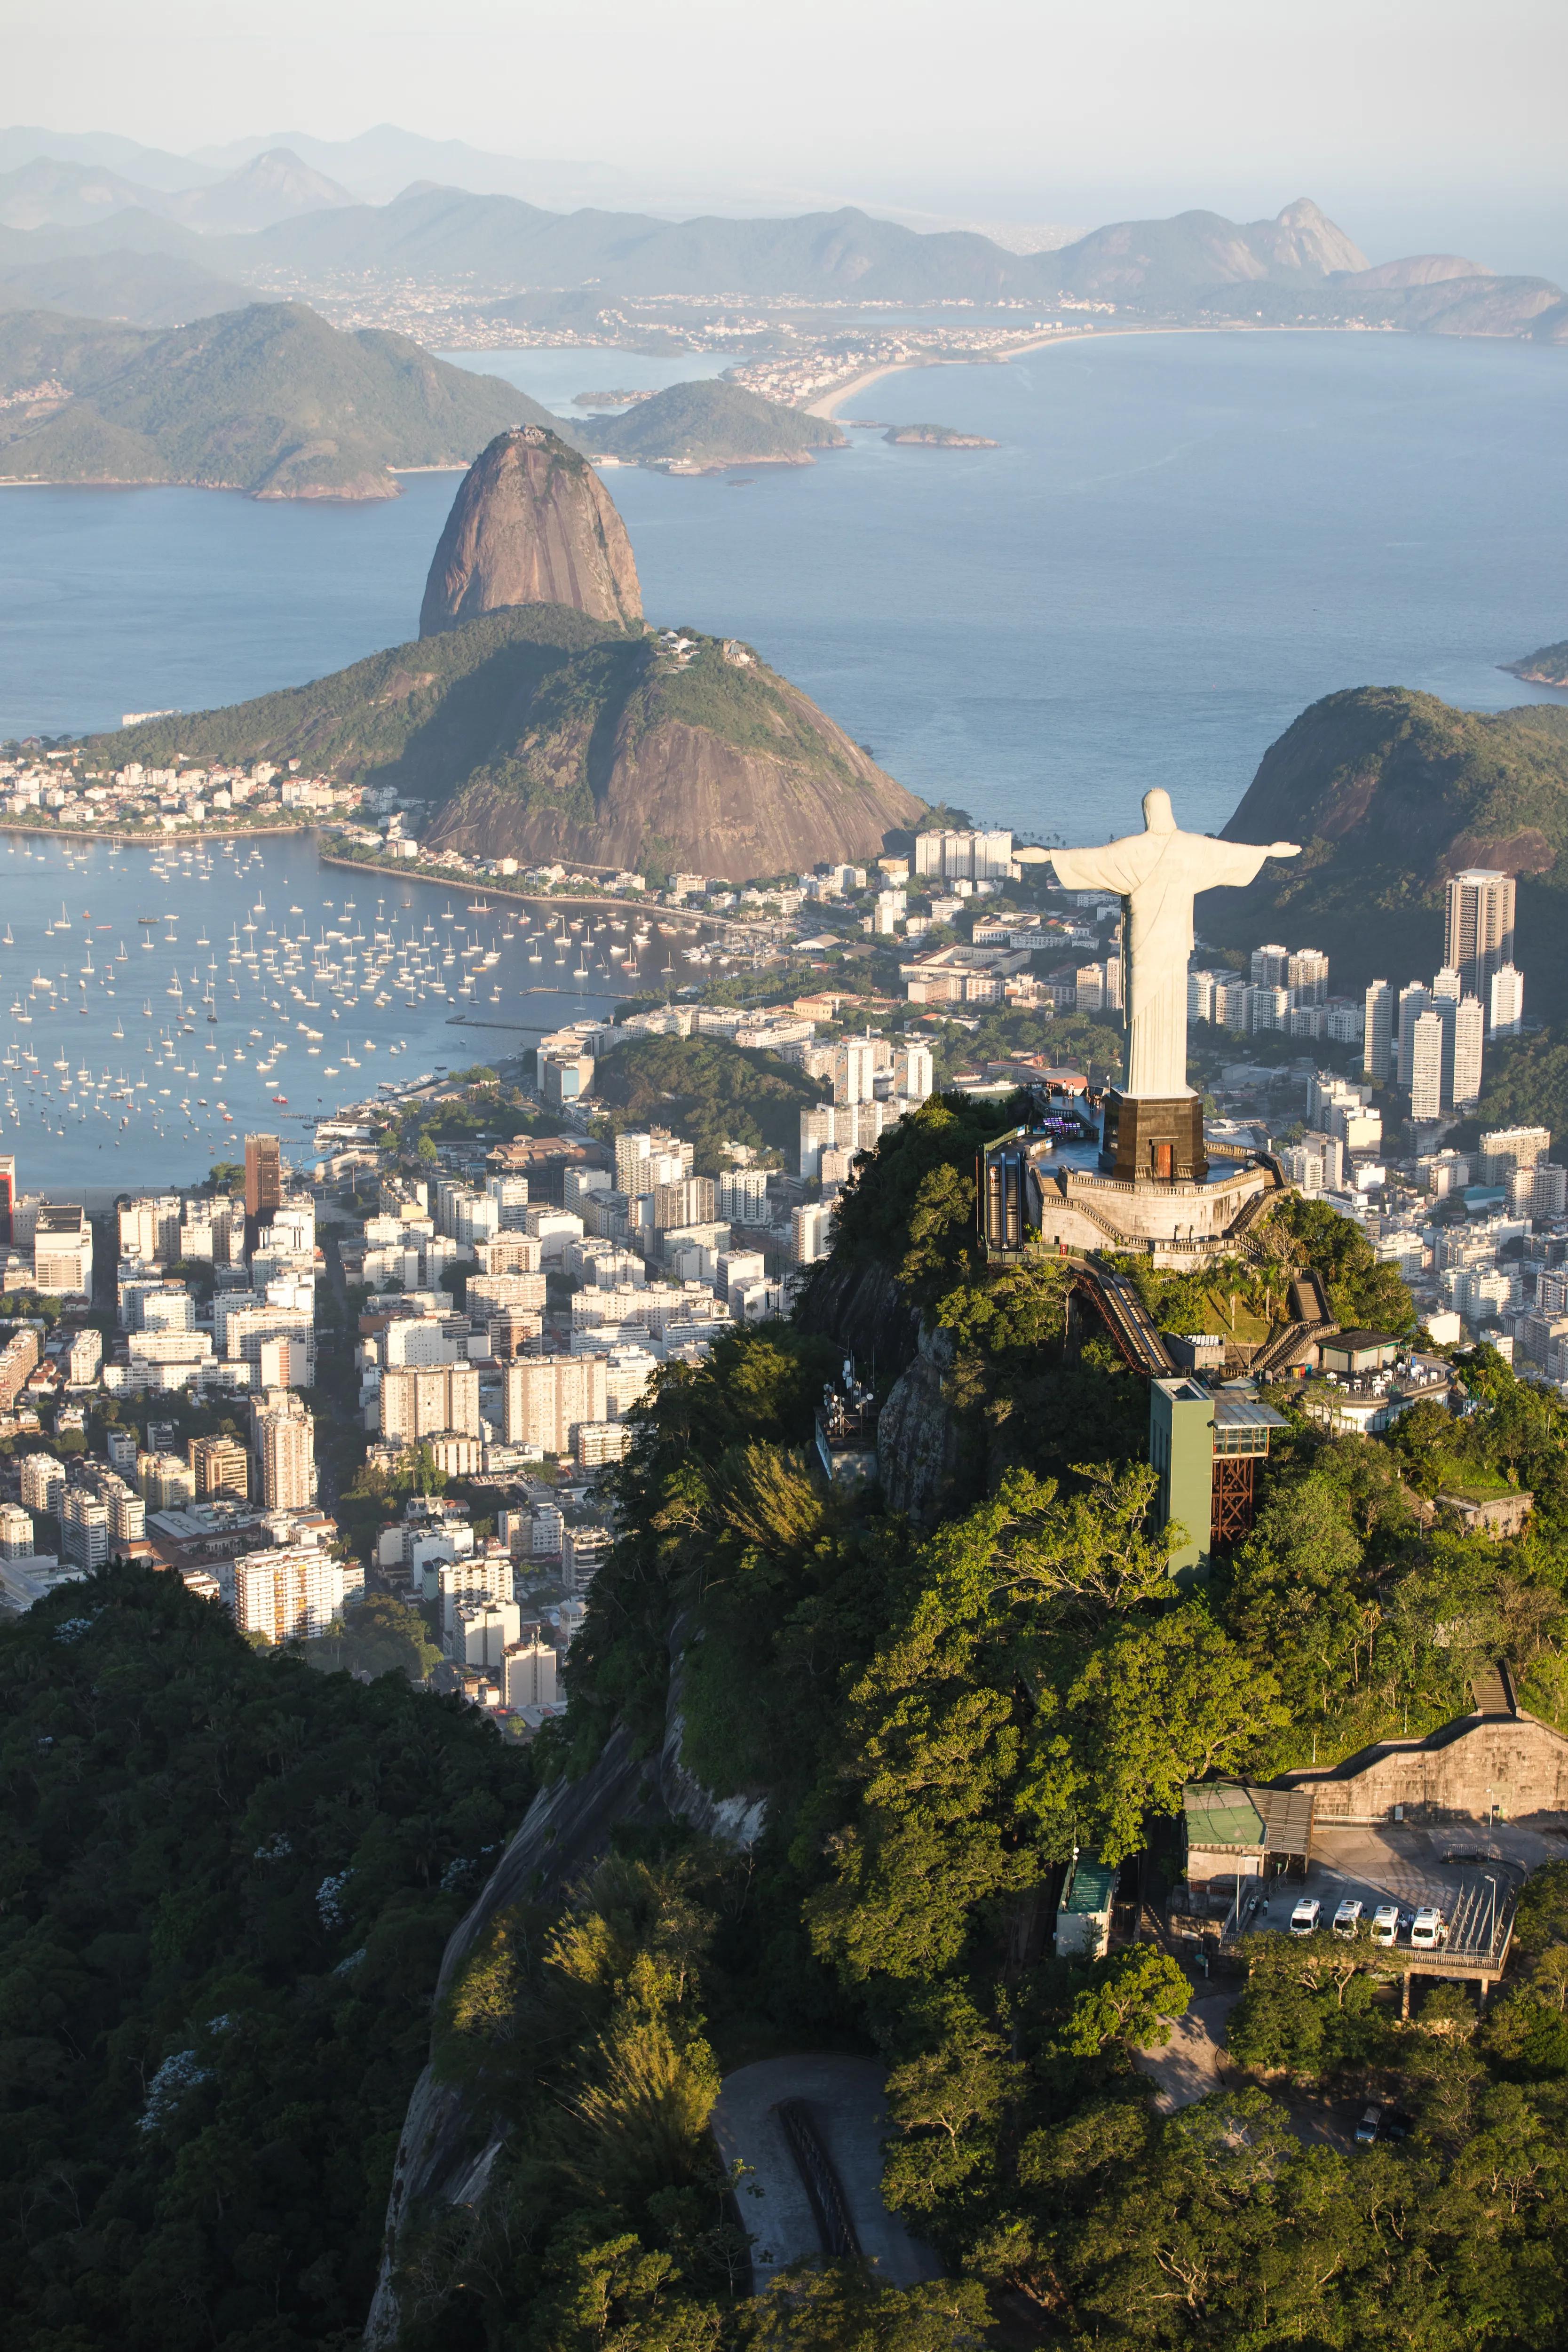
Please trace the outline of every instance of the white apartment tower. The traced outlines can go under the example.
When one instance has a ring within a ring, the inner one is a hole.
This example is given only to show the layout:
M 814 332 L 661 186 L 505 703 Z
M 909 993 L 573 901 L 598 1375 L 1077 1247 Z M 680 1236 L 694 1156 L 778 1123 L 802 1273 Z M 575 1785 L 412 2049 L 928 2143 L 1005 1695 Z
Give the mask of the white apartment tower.
M 1515 877 L 1497 869 L 1470 868 L 1462 871 L 1448 881 L 1444 956 L 1445 965 L 1461 972 L 1466 986 L 1485 1003 L 1492 974 L 1514 960 Z
M 314 1421 L 308 1410 L 289 1391 L 269 1392 L 255 1418 L 256 1450 L 259 1473 L 259 1499 L 267 1509 L 296 1510 L 308 1508 L 315 1496 Z
M 1452 1024 L 1452 1045 L 1450 1107 L 1458 1112 L 1470 1107 L 1479 1099 L 1481 1090 L 1485 1013 L 1480 1000 L 1473 995 L 1465 997 L 1455 1009 Z
M 1395 1003 L 1391 984 L 1385 980 L 1375 980 L 1367 988 L 1364 1000 L 1364 1076 L 1375 1084 L 1386 1084 L 1391 1075 Z
M 1396 1026 L 1396 1076 L 1398 1086 L 1411 1087 L 1416 1025 L 1432 1004 L 1432 992 L 1425 984 L 1413 982 L 1399 992 Z
M 1430 1008 L 1422 1010 L 1410 1027 L 1410 1066 L 1411 1118 L 1417 1123 L 1435 1121 L 1442 1115 L 1446 1025 L 1440 1012 Z
M 1523 977 L 1516 965 L 1510 961 L 1500 966 L 1490 980 L 1488 1036 L 1495 1042 L 1522 1034 Z

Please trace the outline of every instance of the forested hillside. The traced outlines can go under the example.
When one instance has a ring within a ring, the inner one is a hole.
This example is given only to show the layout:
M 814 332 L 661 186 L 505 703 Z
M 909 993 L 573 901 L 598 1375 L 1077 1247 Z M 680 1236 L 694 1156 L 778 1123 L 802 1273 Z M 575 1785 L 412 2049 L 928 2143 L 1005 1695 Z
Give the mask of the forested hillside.
M 430 2003 L 444 1941 L 530 1796 L 528 1761 L 459 1703 L 420 1694 L 396 1671 L 370 1687 L 249 1648 L 226 1617 L 166 1574 L 104 1571 L 0 1626 L 0 2344 L 6 2352 L 279 2352 L 354 2341 L 371 2292 L 398 2131 L 428 2042 Z
M 615 1480 L 620 1530 L 568 1661 L 569 1715 L 530 1751 L 571 1861 L 492 1880 L 451 1965 L 402 2162 L 413 2179 L 388 2271 L 400 2352 L 965 2352 L 972 2346 L 1546 2352 L 1559 2342 L 1568 2275 L 1558 2218 L 1568 2177 L 1568 1864 L 1529 1881 L 1508 1976 L 1483 2017 L 1467 1987 L 1420 1988 L 1406 2017 L 1385 1956 L 1363 1938 L 1250 1937 L 1228 2087 L 1166 2116 L 1135 2062 L 1188 2006 L 1189 1974 L 1155 1940 L 1121 1940 L 1104 1961 L 1056 1959 L 1050 1933 L 1063 1866 L 1076 1849 L 1100 1856 L 1155 1907 L 1179 1873 L 1183 1781 L 1330 1762 L 1393 1730 L 1426 1731 L 1469 1706 L 1471 1677 L 1506 1658 L 1528 1707 L 1568 1723 L 1568 1409 L 1482 1350 L 1460 1360 L 1468 1412 L 1418 1406 L 1384 1439 L 1330 1437 L 1292 1409 L 1270 1456 L 1255 1528 L 1203 1588 L 1173 1588 L 1146 1456 L 1147 1394 L 1097 1337 L 1069 1332 L 1065 1267 L 1045 1257 L 988 1274 L 973 1238 L 976 1149 L 1019 1110 L 940 1097 L 884 1136 L 842 1202 L 835 1244 L 790 1321 L 737 1332 L 701 1364 L 665 1367 Z M 0 1985 L 8 2186 L 0 2352 L 277 2352 L 355 2342 L 369 2299 L 396 2132 L 428 2034 L 439 1946 L 527 1808 L 534 1779 L 472 1716 L 392 1678 L 366 1688 L 247 1648 L 169 1579 L 115 1573 L 58 1595 L 0 1636 L 6 1806 Z M 883 2286 L 848 2260 L 753 2299 L 745 2249 L 768 2219 L 722 2168 L 708 2126 L 722 2078 L 755 2059 L 858 2053 L 887 2066 L 886 2199 L 944 2270 L 922 2286 Z M 1193 1277 L 1146 1276 L 1157 1312 L 1184 1328 L 1221 1292 L 1265 1318 L 1303 1255 L 1321 1265 L 1337 1314 L 1409 1321 L 1409 1300 L 1356 1230 L 1287 1196 L 1257 1231 L 1261 1255 Z M 816 1465 L 812 1412 L 849 1346 L 876 1381 L 887 1440 L 882 1489 L 830 1490 Z M 1503 1543 L 1469 1534 L 1437 1499 L 1458 1483 L 1533 1492 L 1530 1531 Z M 1325 2137 L 1322 2105 L 1373 2084 L 1408 2120 L 1408 2136 L 1363 2152 Z M 761 1805 L 761 1833 L 745 1849 L 693 1825 L 712 1796 Z M 436 2116 L 450 2194 L 419 2189 L 421 2134 Z M 669 1801 L 670 1742 L 702 1805 Z
M 1552 2344 L 1565 2284 L 1553 2208 L 1567 2182 L 1568 2046 L 1559 1987 L 1568 1976 L 1568 1873 L 1541 1873 L 1521 1916 L 1522 1959 L 1487 2022 L 1443 1987 L 1402 2022 L 1395 1986 L 1333 1940 L 1260 1937 L 1234 2038 L 1243 2085 L 1162 2118 L 1131 2058 L 1187 2005 L 1188 1979 L 1155 1944 L 1131 1943 L 1100 1964 L 1056 1961 L 1048 1937 L 1060 1867 L 1076 1846 L 1169 1884 L 1183 1780 L 1338 1756 L 1406 1718 L 1416 1730 L 1468 1706 L 1468 1675 L 1506 1654 L 1542 1712 L 1558 1712 L 1568 1543 L 1563 1410 L 1483 1355 L 1468 1369 L 1474 1414 L 1413 1413 L 1392 1443 L 1327 1438 L 1292 1416 L 1254 1533 L 1207 1591 L 1174 1592 L 1149 1513 L 1145 1392 L 1093 1339 L 1076 1356 L 1064 1345 L 1064 1273 L 1050 1261 L 986 1277 L 971 1242 L 975 1145 L 1010 1118 L 939 1100 L 885 1138 L 843 1207 L 837 1246 L 795 1323 L 737 1335 L 701 1368 L 666 1370 L 618 1485 L 623 1528 L 569 1664 L 571 1710 L 556 1764 L 580 1775 L 627 1732 L 651 1759 L 664 1738 L 674 1633 L 685 1765 L 711 1791 L 767 1799 L 767 1831 L 750 1853 L 647 1824 L 549 1918 L 520 1904 L 495 1915 L 437 2030 L 438 2068 L 469 2084 L 476 2139 L 504 2119 L 505 2145 L 479 2204 L 415 2216 L 400 2248 L 404 2294 L 423 2296 L 415 2345 L 455 2343 L 456 2311 L 493 2347 L 724 2347 L 760 2340 L 835 2348 L 1018 2345 L 1458 2347 Z M 804 2303 L 737 2300 L 737 2227 L 760 2227 L 744 2195 L 727 2209 L 705 2124 L 722 2074 L 758 2055 L 840 2048 L 877 2053 L 891 2068 L 886 2197 L 946 2266 L 937 2286 L 874 2290 L 831 2265 Z M 830 1494 L 814 1466 L 811 1412 L 856 1321 L 915 1304 L 943 1379 L 944 1486 L 926 1531 L 874 1496 Z M 1412 2137 L 1353 2160 L 1299 2129 L 1302 2103 L 1373 2071 L 1408 2106 Z M 1539 1499 L 1534 1534 L 1510 1546 L 1477 1541 L 1423 1508 L 1442 1484 L 1467 1471 L 1528 1482 Z M 1328 1273 L 1342 1306 L 1399 1307 L 1364 1241 L 1345 1227 Z M 1323 1247 L 1311 1208 L 1286 1205 L 1275 1248 Z

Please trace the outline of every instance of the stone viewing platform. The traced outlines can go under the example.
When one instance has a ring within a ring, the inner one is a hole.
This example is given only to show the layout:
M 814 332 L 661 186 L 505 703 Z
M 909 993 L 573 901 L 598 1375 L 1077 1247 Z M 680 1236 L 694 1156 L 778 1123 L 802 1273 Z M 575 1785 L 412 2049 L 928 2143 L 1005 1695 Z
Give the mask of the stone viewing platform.
M 987 1240 L 992 1255 L 1028 1245 L 1086 1255 L 1107 1248 L 1149 1254 L 1162 1266 L 1188 1271 L 1217 1256 L 1238 1254 L 1269 1199 L 1283 1188 L 1283 1180 L 1270 1157 L 1215 1160 L 1202 1178 L 1121 1178 L 1102 1172 L 1099 1136 L 1087 1130 L 1078 1141 L 1021 1130 L 988 1150 Z

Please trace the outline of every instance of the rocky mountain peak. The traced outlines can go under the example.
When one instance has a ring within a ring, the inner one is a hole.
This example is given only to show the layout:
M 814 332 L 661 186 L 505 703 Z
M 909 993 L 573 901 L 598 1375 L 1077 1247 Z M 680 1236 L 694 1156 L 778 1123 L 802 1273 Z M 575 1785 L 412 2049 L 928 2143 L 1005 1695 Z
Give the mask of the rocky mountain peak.
M 500 435 L 480 454 L 460 487 L 431 567 L 421 613 L 421 635 L 430 635 L 497 608 L 541 604 L 570 606 L 614 627 L 635 627 L 643 615 L 632 550 L 622 521 L 594 468 L 554 433 L 531 423 Z

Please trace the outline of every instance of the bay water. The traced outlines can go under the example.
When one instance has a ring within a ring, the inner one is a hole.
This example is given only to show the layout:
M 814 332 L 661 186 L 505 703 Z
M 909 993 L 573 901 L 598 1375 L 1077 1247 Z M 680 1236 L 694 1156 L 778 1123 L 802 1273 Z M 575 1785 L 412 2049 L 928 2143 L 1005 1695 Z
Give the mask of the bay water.
M 1309 702 L 1343 686 L 1406 685 L 1477 709 L 1552 697 L 1505 675 L 1498 665 L 1568 633 L 1562 536 L 1568 473 L 1568 353 L 1525 345 L 1356 333 L 1105 334 L 1003 364 L 960 364 L 888 376 L 848 400 L 849 446 L 805 467 L 759 467 L 689 478 L 621 467 L 603 476 L 632 535 L 651 618 L 741 635 L 809 692 L 914 791 L 1036 835 L 1095 840 L 1135 824 L 1142 792 L 1164 783 L 1186 824 L 1217 829 L 1232 811 L 1267 747 Z M 112 727 L 126 710 L 208 708 L 317 676 L 414 634 L 424 575 L 459 477 L 404 475 L 398 499 L 366 506 L 265 504 L 202 490 L 39 488 L 0 490 L 0 739 Z M 66 874 L 62 845 L 0 855 L 0 924 L 41 923 L 56 891 L 133 919 L 148 852 L 94 847 L 86 873 Z M 449 355 L 506 376 L 567 415 L 573 392 L 661 385 L 700 366 L 604 349 Z M 299 842 L 261 844 L 265 880 L 316 919 L 355 887 Z M 994 438 L 991 451 L 891 446 L 883 425 L 928 421 Z M 141 1162 L 126 1130 L 112 1180 L 169 1181 L 193 1165 Z M 74 1146 L 38 1118 L 37 1143 L 57 1158 Z M 448 1033 L 444 1011 L 418 1051 L 425 1067 Z

